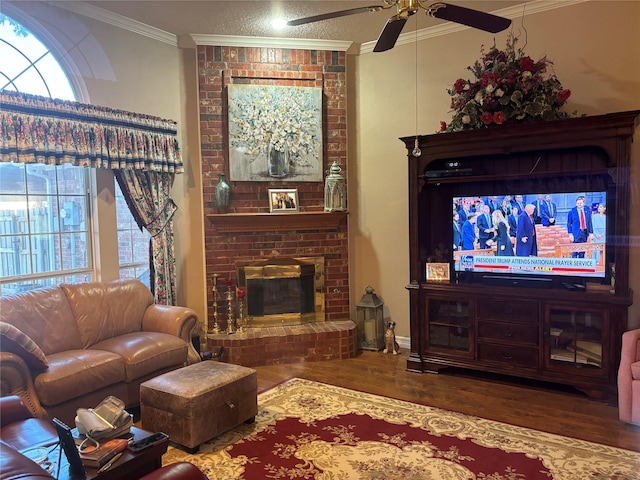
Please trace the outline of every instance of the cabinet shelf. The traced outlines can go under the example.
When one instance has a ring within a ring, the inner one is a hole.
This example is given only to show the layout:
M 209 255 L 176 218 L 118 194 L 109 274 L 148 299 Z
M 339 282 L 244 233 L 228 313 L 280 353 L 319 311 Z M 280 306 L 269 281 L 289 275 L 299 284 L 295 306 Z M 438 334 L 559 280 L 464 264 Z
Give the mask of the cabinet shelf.
M 211 214 L 206 215 L 218 232 L 224 233 L 288 231 L 311 230 L 337 230 L 342 222 L 347 218 L 348 212 L 320 212 L 272 213 L 245 213 Z

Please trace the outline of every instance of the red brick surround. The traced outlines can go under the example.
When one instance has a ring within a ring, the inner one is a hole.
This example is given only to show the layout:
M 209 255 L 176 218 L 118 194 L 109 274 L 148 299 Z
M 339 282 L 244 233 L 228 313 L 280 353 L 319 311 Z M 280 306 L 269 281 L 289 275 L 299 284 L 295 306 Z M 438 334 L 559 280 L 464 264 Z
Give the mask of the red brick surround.
M 269 48 L 197 46 L 204 208 L 207 216 L 217 213 L 214 194 L 219 172 L 228 172 L 226 97 L 226 86 L 233 83 L 323 87 L 324 158 L 322 170 L 327 171 L 334 160 L 340 164 L 345 175 L 347 170 L 346 119 L 346 52 Z M 325 258 L 325 308 L 327 321 L 350 319 L 348 271 L 348 222 L 341 222 L 334 228 L 309 229 L 279 228 L 273 231 L 219 231 L 210 217 L 206 217 L 205 222 L 206 271 L 210 286 L 212 274 L 218 273 L 222 284 L 227 278 L 235 279 L 237 267 L 273 257 L 298 257 L 321 256 Z M 266 182 L 231 182 L 230 212 L 237 214 L 269 213 L 267 190 L 271 188 L 298 188 L 300 212 L 322 212 L 324 205 L 324 186 L 322 182 L 307 182 L 296 184 L 279 181 Z M 209 288 L 209 316 L 212 320 L 212 295 Z M 223 303 L 218 318 L 224 318 Z M 324 348 L 313 347 L 323 352 Z
M 221 346 L 225 348 L 221 361 L 252 367 L 257 366 L 292 363 L 301 363 L 337 359 L 346 359 L 355 357 L 357 353 L 357 343 L 356 324 L 351 321 L 335 321 L 283 327 L 250 328 L 241 333 L 212 335 L 207 341 L 207 346 L 210 351 L 218 352 Z

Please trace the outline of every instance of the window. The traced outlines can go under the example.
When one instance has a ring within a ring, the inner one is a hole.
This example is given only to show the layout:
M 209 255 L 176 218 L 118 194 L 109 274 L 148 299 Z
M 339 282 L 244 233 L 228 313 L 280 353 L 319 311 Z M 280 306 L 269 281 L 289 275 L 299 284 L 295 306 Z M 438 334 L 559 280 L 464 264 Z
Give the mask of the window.
M 58 62 L 48 48 L 26 28 L 6 15 L 0 14 L 0 56 L 3 60 L 0 69 L 0 90 L 29 93 L 46 97 L 75 101 L 76 98 L 68 78 Z
M 116 181 L 115 190 L 116 194 L 117 230 L 120 274 L 120 278 L 136 278 L 150 288 L 149 261 L 149 244 L 150 234 L 145 230 L 141 231 L 137 225 L 127 205 L 121 190 Z
M 0 163 L 0 296 L 63 283 L 77 283 L 96 280 L 95 254 L 92 225 L 95 220 L 91 214 L 92 184 L 90 175 L 95 174 L 91 169 L 66 165 L 58 166 L 35 164 Z M 24 26 L 5 15 L 0 15 L 0 89 L 76 101 L 74 91 L 64 71 L 50 50 Z M 119 254 L 120 278 L 138 278 L 149 287 L 148 233 L 139 231 L 117 185 L 114 181 L 115 186 L 118 251 L 109 254 Z M 103 259 L 102 263 L 115 262 L 115 258 Z
M 0 167 L 0 265 L 2 294 L 10 294 L 65 282 L 79 282 L 92 280 L 93 275 L 91 253 L 92 249 L 88 218 L 88 185 L 87 169 L 70 166 L 52 166 L 48 165 L 3 163 Z

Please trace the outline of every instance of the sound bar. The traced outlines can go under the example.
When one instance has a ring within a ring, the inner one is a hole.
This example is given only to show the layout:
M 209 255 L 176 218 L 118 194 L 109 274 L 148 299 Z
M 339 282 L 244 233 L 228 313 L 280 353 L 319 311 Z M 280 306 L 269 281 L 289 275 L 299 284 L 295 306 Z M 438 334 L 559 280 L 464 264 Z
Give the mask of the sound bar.
M 426 171 L 424 173 L 424 177 L 429 178 L 457 177 L 460 176 L 469 176 L 474 174 L 473 169 L 469 168 L 459 168 L 455 169 L 438 170 Z
M 486 275 L 482 277 L 482 283 L 486 285 L 497 286 L 510 286 L 530 288 L 547 289 L 552 288 L 552 279 L 547 278 L 520 276 L 494 275 Z

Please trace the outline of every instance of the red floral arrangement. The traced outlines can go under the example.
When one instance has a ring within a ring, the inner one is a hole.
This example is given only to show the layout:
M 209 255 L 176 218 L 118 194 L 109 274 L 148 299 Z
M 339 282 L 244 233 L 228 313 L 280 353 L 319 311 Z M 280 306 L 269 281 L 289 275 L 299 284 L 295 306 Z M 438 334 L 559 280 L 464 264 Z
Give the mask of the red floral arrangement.
M 539 120 L 553 120 L 569 117 L 567 113 L 560 110 L 571 95 L 571 91 L 563 88 L 553 71 L 553 63 L 545 56 L 536 61 L 524 54 L 524 48 L 516 49 L 518 38 L 509 34 L 505 50 L 499 50 L 495 45 L 487 52 L 481 46 L 481 58 L 467 68 L 475 77 L 474 81 L 459 78 L 448 92 L 451 96 L 451 105 L 453 117 L 450 123 L 442 122 L 440 132 L 452 132 L 487 127 L 493 124 L 501 124 L 514 121 Z

